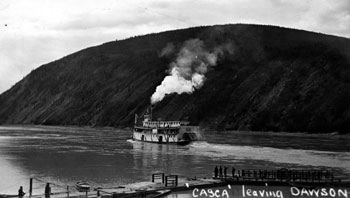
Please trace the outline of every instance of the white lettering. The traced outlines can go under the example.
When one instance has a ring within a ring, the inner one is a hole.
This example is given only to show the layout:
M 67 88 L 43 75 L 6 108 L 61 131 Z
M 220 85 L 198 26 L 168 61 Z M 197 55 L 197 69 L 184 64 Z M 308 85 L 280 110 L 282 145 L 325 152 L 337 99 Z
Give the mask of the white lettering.
M 244 198 L 245 196 L 245 188 L 243 184 L 242 186 L 242 194 Z
M 203 195 L 207 196 L 208 196 L 208 195 L 205 190 L 206 189 L 202 189 L 200 192 L 200 196 L 205 196 Z
M 318 188 L 312 189 L 306 188 L 290 187 L 290 192 L 292 196 L 296 197 L 300 196 L 305 197 L 312 197 L 316 198 L 323 197 L 340 197 L 349 198 L 348 192 L 347 189 L 322 188 Z M 268 190 L 264 189 L 258 190 L 247 188 L 243 185 L 242 186 L 242 198 L 247 197 L 273 198 L 284 198 L 284 195 L 282 190 Z M 210 197 L 229 197 L 229 193 L 226 189 L 222 191 L 219 190 L 215 190 L 215 192 L 213 192 L 209 190 L 208 191 L 212 196 Z
M 309 189 L 310 196 L 314 196 L 314 194 L 317 198 L 319 195 L 319 189 L 315 190 L 316 189 L 311 189 L 310 191 Z
M 214 197 L 215 195 L 212 189 L 208 189 L 209 197 Z
M 198 197 L 198 195 L 194 193 L 197 192 L 197 194 L 199 190 L 196 188 L 195 188 L 192 193 L 193 197 Z
M 336 195 L 336 193 L 334 189 L 332 188 L 329 189 L 329 194 L 333 197 L 337 196 Z
M 348 198 L 348 193 L 346 189 L 338 189 L 330 188 L 310 189 L 302 188 L 301 190 L 296 187 L 291 187 L 290 190 L 292 196 L 296 196 L 315 197 L 343 197 Z M 283 197 L 283 194 L 278 194 L 283 192 L 281 192 L 277 191 L 277 196 L 279 197 L 282 195 Z M 260 194 L 262 198 L 262 193 L 260 193 Z M 266 194 L 267 196 L 267 193 Z
M 290 190 L 291 190 L 291 194 L 294 196 L 298 196 L 300 194 L 300 190 L 296 187 L 291 187 Z
M 277 191 L 262 189 L 264 190 L 253 190 L 255 189 L 245 188 L 244 184 L 243 186 L 242 184 L 242 197 L 262 197 L 260 198 L 267 197 L 276 197 L 283 198 L 283 191 L 279 190 L 275 190 Z M 291 189 L 292 194 L 298 195 L 300 192 L 296 187 L 292 187 L 295 189 Z
M 303 188 L 299 189 L 296 187 L 291 187 L 290 190 L 292 196 L 296 196 L 315 197 L 343 197 L 348 198 L 348 193 L 346 189 L 337 189 L 337 190 L 333 188 L 326 189 L 328 188 L 313 189 L 309 189 Z M 282 191 L 278 190 L 279 191 L 276 191 L 278 197 L 283 197 Z M 268 194 L 272 195 L 272 191 L 268 192 L 270 193 L 266 192 L 266 196 L 268 196 Z M 260 191 L 260 196 L 263 197 L 263 193 L 261 192 Z
M 326 188 L 322 188 L 321 191 L 321 196 L 328 196 L 328 194 Z
M 261 197 L 264 197 L 265 190 L 259 190 L 259 193 Z
M 251 189 L 247 189 L 246 192 L 247 195 L 250 196 L 251 196 Z
M 222 191 L 218 189 L 214 190 L 210 189 L 202 189 L 194 188 L 192 192 L 192 196 L 195 197 L 208 197 L 212 198 L 229 197 L 229 194 L 227 190 L 226 189 L 222 190 Z
M 303 195 L 308 196 L 309 196 L 309 195 L 308 191 L 304 188 L 302 188 L 301 192 L 301 196 L 305 196 Z
M 225 188 L 222 193 L 222 197 L 227 196 L 225 197 L 229 197 L 229 196 L 228 192 Z
M 276 196 L 275 192 L 271 191 L 269 193 L 270 196 L 275 197 L 276 197 Z
M 220 191 L 219 190 L 215 190 L 215 197 L 220 197 Z
M 348 193 L 346 189 L 342 190 L 343 189 L 338 189 L 338 194 L 339 198 L 341 193 L 344 197 L 348 198 Z
M 283 198 L 283 192 L 280 190 L 279 190 L 277 192 L 276 191 L 277 197 L 282 198 Z

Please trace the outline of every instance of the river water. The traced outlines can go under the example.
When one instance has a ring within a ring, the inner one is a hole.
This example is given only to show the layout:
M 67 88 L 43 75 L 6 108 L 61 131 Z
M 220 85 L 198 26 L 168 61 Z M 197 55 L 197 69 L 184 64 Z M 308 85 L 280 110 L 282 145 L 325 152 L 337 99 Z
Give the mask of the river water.
M 69 127 L 19 126 L 0 126 L 0 194 L 16 194 L 20 185 L 27 193 L 29 188 L 29 178 L 34 178 L 33 189 L 33 194 L 41 194 L 46 182 L 52 183 L 54 191 L 64 191 L 67 185 L 72 186 L 78 181 L 87 181 L 94 187 L 113 187 L 132 182 L 143 181 L 150 181 L 153 172 L 163 172 L 192 177 L 206 177 L 211 176 L 214 166 L 219 165 L 231 167 L 238 169 L 278 169 L 282 168 L 301 169 L 320 169 L 333 171 L 335 176 L 350 179 L 350 136 L 334 135 L 317 135 L 263 132 L 245 132 L 241 131 L 223 132 L 207 131 L 203 133 L 205 140 L 184 146 L 172 145 L 165 145 L 137 142 L 130 140 L 131 129 L 125 129 Z

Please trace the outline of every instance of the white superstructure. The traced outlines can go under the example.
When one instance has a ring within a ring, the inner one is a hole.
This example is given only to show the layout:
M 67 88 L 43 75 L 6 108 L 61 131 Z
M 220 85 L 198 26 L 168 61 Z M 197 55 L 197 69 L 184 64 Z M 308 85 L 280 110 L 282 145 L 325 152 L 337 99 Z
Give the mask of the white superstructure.
M 198 126 L 190 126 L 188 121 L 152 121 L 152 114 L 146 113 L 143 117 L 143 121 L 139 123 L 137 115 L 135 115 L 135 125 L 133 131 L 133 139 L 141 141 L 159 143 L 171 143 L 186 144 L 192 141 L 200 140 L 201 136 L 200 135 Z

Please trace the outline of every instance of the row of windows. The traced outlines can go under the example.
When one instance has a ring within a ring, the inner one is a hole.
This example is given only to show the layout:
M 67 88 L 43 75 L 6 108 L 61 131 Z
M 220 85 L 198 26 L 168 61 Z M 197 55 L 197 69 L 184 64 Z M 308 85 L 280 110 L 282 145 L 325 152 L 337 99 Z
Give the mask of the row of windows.
M 177 134 L 178 132 L 178 130 L 157 130 L 157 132 L 155 133 L 160 134 Z M 138 128 L 133 129 L 137 132 L 152 133 L 153 133 L 152 130 L 146 130 Z
M 148 127 L 152 127 L 157 128 L 162 127 L 160 128 L 173 127 L 180 127 L 180 121 L 173 121 L 163 122 L 161 121 L 157 122 L 159 121 L 156 121 L 152 122 L 143 122 L 143 126 Z

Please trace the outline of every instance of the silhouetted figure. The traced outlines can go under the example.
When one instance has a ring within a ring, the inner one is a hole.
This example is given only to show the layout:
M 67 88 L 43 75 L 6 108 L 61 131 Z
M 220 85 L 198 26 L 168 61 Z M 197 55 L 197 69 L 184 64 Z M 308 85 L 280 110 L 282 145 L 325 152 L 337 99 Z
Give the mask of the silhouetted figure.
M 222 166 L 220 166 L 219 171 L 219 177 L 223 177 L 223 173 Z
M 47 183 L 45 187 L 45 198 L 49 198 L 51 193 L 51 188 L 49 183 Z
M 232 176 L 234 179 L 235 172 L 235 168 L 233 166 L 232 168 Z
M 318 171 L 317 175 L 317 179 L 320 181 L 322 178 L 322 172 L 320 171 Z
M 224 178 L 227 178 L 227 171 L 228 167 L 224 166 Z
M 218 176 L 218 167 L 216 165 L 214 171 L 215 178 L 219 177 Z
M 25 194 L 23 190 L 23 188 L 21 185 L 18 191 L 18 195 L 20 198 L 24 196 Z
M 316 172 L 312 172 L 311 175 L 312 173 L 311 178 L 312 176 L 312 181 L 316 180 Z

